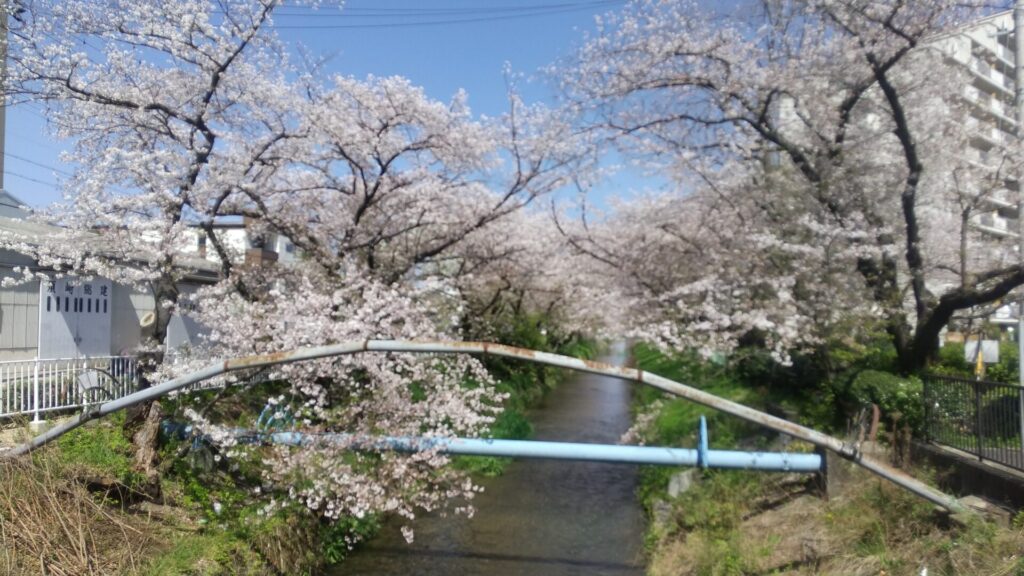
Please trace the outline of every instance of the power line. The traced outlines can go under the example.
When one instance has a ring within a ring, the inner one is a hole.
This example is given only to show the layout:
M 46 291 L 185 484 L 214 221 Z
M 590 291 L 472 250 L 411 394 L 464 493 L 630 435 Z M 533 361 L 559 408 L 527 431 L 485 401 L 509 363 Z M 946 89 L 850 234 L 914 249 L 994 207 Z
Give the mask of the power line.
M 314 24 L 300 25 L 274 25 L 274 28 L 282 30 L 289 29 L 304 30 L 394 28 L 421 27 L 500 21 L 540 17 L 593 9 L 593 8 L 621 4 L 625 0 L 598 0 L 598 1 L 582 5 L 551 9 L 540 9 L 527 12 L 476 17 L 440 20 L 425 20 L 409 22 L 335 24 L 318 25 Z
M 49 121 L 48 117 L 42 113 L 32 108 L 33 103 L 27 102 L 21 104 L 25 107 L 22 109 L 31 114 L 40 118 L 44 120 Z
M 5 151 L 4 155 L 38 167 L 48 169 L 66 176 L 70 177 L 74 176 L 70 172 L 45 164 L 33 160 Z
M 53 183 L 22 175 L 22 174 L 9 170 L 5 170 L 5 175 L 9 175 L 28 181 L 44 185 L 51 188 L 55 191 L 59 191 L 57 185 Z

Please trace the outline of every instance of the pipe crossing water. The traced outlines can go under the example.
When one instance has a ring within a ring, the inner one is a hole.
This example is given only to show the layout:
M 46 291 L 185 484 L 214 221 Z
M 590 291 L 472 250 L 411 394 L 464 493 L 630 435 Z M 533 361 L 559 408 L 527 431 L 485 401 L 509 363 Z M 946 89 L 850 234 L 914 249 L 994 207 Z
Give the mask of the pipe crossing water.
M 311 435 L 294 432 L 281 432 L 260 436 L 256 439 L 275 444 L 294 445 L 307 445 L 319 442 L 338 443 L 358 451 L 383 451 L 414 452 L 436 450 L 444 454 L 562 460 L 666 466 L 699 466 L 705 468 L 723 468 L 771 471 L 816 472 L 821 471 L 821 456 L 817 454 L 734 451 L 561 442 L 463 438 L 367 437 L 363 438 L 342 434 Z
M 549 353 L 486 342 L 365 340 L 361 342 L 355 341 L 217 361 L 200 370 L 91 408 L 77 418 L 53 428 L 23 444 L 1 453 L 0 458 L 22 455 L 38 448 L 91 420 L 143 402 L 152 401 L 193 384 L 236 371 L 317 359 L 372 352 L 386 352 L 432 354 L 476 354 L 512 358 L 594 374 L 599 374 L 650 386 L 810 443 L 822 449 L 828 450 L 865 469 L 952 512 L 966 512 L 970 511 L 955 498 L 936 489 L 902 471 L 861 453 L 858 446 L 815 430 L 643 370 L 611 365 Z
M 240 431 L 236 434 L 245 442 L 291 445 L 314 445 L 319 442 L 340 445 L 359 451 L 379 451 L 414 452 L 436 450 L 442 454 L 584 461 L 665 466 L 698 466 L 704 468 L 722 468 L 773 471 L 806 472 L 821 472 L 822 459 L 819 454 L 716 450 L 710 450 L 705 416 L 701 415 L 698 433 L 698 445 L 696 449 L 603 444 L 470 438 L 435 438 L 379 436 L 361 436 L 346 434 L 307 434 L 299 432 L 256 432 Z
M 257 430 L 235 429 L 232 434 L 243 444 L 272 444 L 296 446 L 313 446 L 320 444 L 339 446 L 356 451 L 374 452 L 391 451 L 409 453 L 434 450 L 441 453 L 455 455 L 582 461 L 624 464 L 756 470 L 767 471 L 816 473 L 822 470 L 822 458 L 820 454 L 721 450 L 709 450 L 706 418 L 701 415 L 696 449 L 588 443 L 469 438 L 371 436 L 336 433 L 305 433 L 294 431 L 283 431 L 265 409 L 257 421 Z M 192 426 L 167 422 L 162 426 L 164 433 L 186 439 L 192 435 Z M 295 422 L 286 416 L 283 420 Z M 201 441 L 203 436 L 192 437 Z

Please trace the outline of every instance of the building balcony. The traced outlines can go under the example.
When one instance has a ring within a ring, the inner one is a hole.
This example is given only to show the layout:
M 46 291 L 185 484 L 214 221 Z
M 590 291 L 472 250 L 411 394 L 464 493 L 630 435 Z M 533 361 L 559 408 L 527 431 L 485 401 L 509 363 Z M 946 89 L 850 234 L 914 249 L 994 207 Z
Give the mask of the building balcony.
M 979 215 L 976 219 L 972 219 L 971 226 L 983 233 L 1000 238 L 1014 238 L 1018 237 L 1017 230 L 1018 224 L 1016 219 L 1007 218 L 996 212 L 987 212 Z
M 1009 132 L 990 122 L 985 122 L 972 118 L 968 118 L 965 125 L 971 132 L 971 139 L 977 144 L 985 148 L 1000 147 L 1004 146 L 1016 138 L 1015 134 Z
M 1015 66 L 1015 62 L 1016 58 L 1013 50 L 1003 44 L 999 43 L 996 51 L 995 52 L 996 57 L 999 58 L 1006 67 L 1012 70 Z
M 966 86 L 964 92 L 964 100 L 971 104 L 975 110 L 985 116 L 993 118 L 1006 125 L 1016 127 L 1017 123 L 1016 118 L 1016 114 L 1013 105 L 1005 103 L 1002 99 L 985 92 L 974 86 Z
M 974 60 L 968 67 L 972 74 L 975 80 L 976 86 L 987 92 L 1002 94 L 1011 98 L 1014 97 L 1014 84 L 1013 79 L 993 69 L 987 64 L 978 60 Z
M 1001 238 L 1017 238 L 1018 234 L 1014 232 L 984 225 L 979 223 L 972 223 L 972 228 L 973 228 L 985 234 Z

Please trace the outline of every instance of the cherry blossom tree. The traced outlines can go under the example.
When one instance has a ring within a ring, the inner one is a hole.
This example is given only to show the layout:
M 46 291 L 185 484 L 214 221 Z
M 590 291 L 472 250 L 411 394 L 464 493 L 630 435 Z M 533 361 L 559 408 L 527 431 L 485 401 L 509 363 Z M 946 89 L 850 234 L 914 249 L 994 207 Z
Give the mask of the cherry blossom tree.
M 462 93 L 446 104 L 431 99 L 403 78 L 334 78 L 324 84 L 314 71 L 293 66 L 271 28 L 276 0 L 158 2 L 135 0 L 114 2 L 21 0 L 13 13 L 9 97 L 44 104 L 53 130 L 73 146 L 65 158 L 75 167 L 63 203 L 37 216 L 60 230 L 39 243 L 11 236 L 3 244 L 35 256 L 40 265 L 63 274 L 98 275 L 150 292 L 155 303 L 155 330 L 141 349 L 143 385 L 180 373 L 210 358 L 277 352 L 297 347 L 368 338 L 459 338 L 464 302 L 476 297 L 475 270 L 495 270 L 527 244 L 513 227 L 536 200 L 570 181 L 588 159 L 561 113 L 527 105 L 512 93 L 508 113 L 498 118 L 473 118 Z M 273 400 L 308 433 L 389 434 L 415 436 L 481 435 L 500 408 L 501 400 L 483 366 L 469 358 L 444 359 L 387 354 L 282 367 L 265 377 L 288 384 Z M 455 498 L 470 499 L 476 488 L 438 453 L 359 455 L 334 442 L 287 448 L 242 446 L 202 408 L 187 415 L 230 456 L 250 459 L 266 481 L 265 497 L 302 503 L 327 519 L 391 511 L 411 518 L 416 508 L 434 509 Z M 300 249 L 297 262 L 262 268 L 240 265 L 216 225 L 225 219 L 246 219 L 250 234 L 284 234 Z M 168 325 L 173 314 L 189 314 L 211 330 L 207 340 L 187 353 L 165 358 Z M 149 468 L 159 412 L 149 410 L 138 462 Z M 198 227 L 217 256 L 217 270 L 188 250 Z M 191 295 L 181 291 L 183 279 L 212 271 L 212 284 Z
M 535 200 L 567 184 L 588 158 L 568 121 L 552 110 L 524 104 L 514 92 L 509 93 L 509 112 L 498 119 L 473 119 L 463 92 L 447 103 L 432 100 L 405 78 L 370 78 L 365 81 L 338 76 L 327 86 L 315 92 L 302 110 L 302 138 L 291 155 L 297 160 L 280 177 L 277 188 L 254 190 L 241 199 L 242 211 L 291 237 L 307 258 L 329 270 L 352 258 L 358 258 L 370 272 L 388 282 L 438 274 L 465 239 L 533 204 Z
M 199 262 L 181 249 L 194 243 L 194 224 L 204 228 L 220 258 L 223 276 L 230 276 L 232 261 L 212 224 L 222 213 L 223 200 L 240 188 L 257 187 L 274 173 L 276 148 L 292 135 L 295 118 L 287 106 L 294 96 L 277 46 L 264 31 L 276 2 L 229 3 L 222 14 L 207 2 L 156 3 L 131 1 L 113 3 L 32 1 L 17 3 L 12 26 L 9 94 L 16 99 L 28 99 L 46 106 L 47 117 L 57 136 L 72 141 L 75 149 L 66 156 L 78 169 L 66 184 L 66 201 L 40 217 L 66 231 L 28 248 L 43 265 L 62 271 L 100 275 L 145 289 L 154 297 L 156 318 L 149 342 L 144 343 L 142 385 L 149 385 L 149 372 L 161 362 L 168 325 L 178 306 L 180 280 L 196 272 Z
M 574 255 L 564 237 L 559 233 L 548 211 L 539 209 L 519 211 L 470 236 L 438 270 L 439 276 L 456 290 L 465 310 L 461 316 L 465 332 L 475 339 L 500 340 L 500 331 L 510 327 L 513 318 L 533 316 L 543 319 L 544 327 L 560 328 L 567 332 L 580 331 L 597 325 L 575 314 L 574 300 L 581 286 L 576 272 L 580 259 Z
M 232 261 L 213 226 L 225 199 L 241 187 L 258 186 L 275 172 L 276 148 L 291 137 L 296 119 L 287 105 L 295 96 L 279 46 L 266 31 L 276 1 L 231 2 L 219 8 L 208 2 L 155 3 L 129 0 L 112 3 L 30 1 L 12 3 L 8 97 L 42 103 L 56 135 L 74 144 L 67 158 L 77 169 L 66 183 L 66 202 L 38 216 L 64 230 L 30 245 L 9 239 L 18 249 L 34 255 L 40 265 L 64 273 L 101 276 L 146 291 L 153 297 L 155 321 L 139 351 L 140 385 L 146 387 L 163 360 L 168 327 L 179 306 L 181 280 L 207 267 L 181 249 L 195 242 L 193 226 L 203 227 L 221 259 L 221 276 L 230 279 Z M 136 434 L 138 465 L 150 469 L 158 420 L 156 405 L 147 405 L 129 420 L 130 426 L 144 416 L 147 423 Z
M 455 512 L 472 513 L 468 504 L 478 489 L 465 474 L 448 466 L 449 458 L 428 447 L 414 454 L 356 452 L 348 442 L 316 441 L 324 433 L 346 433 L 354 441 L 381 435 L 428 438 L 483 435 L 501 408 L 502 395 L 495 392 L 490 375 L 479 362 L 467 356 L 435 357 L 411 354 L 366 354 L 279 366 L 261 378 L 288 383 L 286 389 L 269 399 L 280 417 L 294 420 L 296 428 L 315 440 L 295 447 L 240 445 L 229 429 L 194 412 L 193 419 L 231 458 L 245 460 L 262 475 L 262 496 L 275 498 L 278 505 L 296 501 L 329 520 L 392 512 L 411 520 L 419 510 L 437 510 L 453 500 L 461 502 Z M 199 320 L 213 328 L 207 352 L 232 354 L 261 354 L 362 339 L 453 339 L 456 333 L 446 329 L 423 303 L 435 300 L 437 287 L 426 283 L 412 289 L 380 283 L 366 273 L 360 262 L 353 262 L 340 271 L 346 281 L 339 284 L 333 274 L 308 266 L 283 275 L 266 269 L 249 273 L 267 275 L 266 284 L 274 286 L 256 298 L 245 297 L 228 282 L 204 290 L 195 296 Z M 166 369 L 169 375 L 181 369 L 172 365 Z
M 974 128 L 959 90 L 967 70 L 951 63 L 933 41 L 978 12 L 962 2 L 769 1 L 741 14 L 712 14 L 687 1 L 640 1 L 606 18 L 565 70 L 564 88 L 571 102 L 592 128 L 606 131 L 626 153 L 665 170 L 681 190 L 610 216 L 601 231 L 577 226 L 568 232 L 574 243 L 618 278 L 637 309 L 652 307 L 640 319 L 665 311 L 660 331 L 673 343 L 683 334 L 714 346 L 727 345 L 752 328 L 767 333 L 778 351 L 818 341 L 839 316 L 882 317 L 905 371 L 919 370 L 937 348 L 939 331 L 959 312 L 998 301 L 1024 282 L 1024 272 L 1011 248 L 983 237 L 971 226 L 985 199 L 1017 175 L 1020 145 L 1013 141 L 996 150 L 988 166 L 969 161 L 966 151 Z

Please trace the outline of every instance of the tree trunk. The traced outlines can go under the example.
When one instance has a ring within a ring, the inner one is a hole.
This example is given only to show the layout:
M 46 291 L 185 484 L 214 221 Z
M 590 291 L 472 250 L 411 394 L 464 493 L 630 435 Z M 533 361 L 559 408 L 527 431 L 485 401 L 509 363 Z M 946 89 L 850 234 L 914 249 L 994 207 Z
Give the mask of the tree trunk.
M 134 462 L 137 469 L 144 472 L 149 480 L 159 480 L 156 470 L 158 444 L 162 411 L 158 402 L 147 403 L 145 417 L 141 425 L 135 431 L 132 437 L 132 442 L 135 449 Z
M 179 297 L 179 292 L 173 280 L 168 278 L 162 278 L 153 282 L 154 312 L 156 317 L 150 334 L 143 339 L 143 348 L 138 357 L 139 389 L 145 389 L 155 384 L 153 380 L 154 375 L 164 359 L 167 334 L 172 315 Z M 131 438 L 135 452 L 134 462 L 137 468 L 149 477 L 156 473 L 155 469 L 159 435 L 159 426 L 162 413 L 158 402 L 152 401 L 128 408 L 124 428 L 125 435 Z
M 923 321 L 919 322 L 912 335 L 908 326 L 902 323 L 902 319 L 890 323 L 892 324 L 901 323 L 903 326 L 898 327 L 891 325 L 889 331 L 893 338 L 893 343 L 896 349 L 900 373 L 904 375 L 912 375 L 922 373 L 936 356 L 939 348 L 939 334 L 947 322 L 934 318 L 934 312 Z M 894 334 L 895 330 L 899 334 Z

